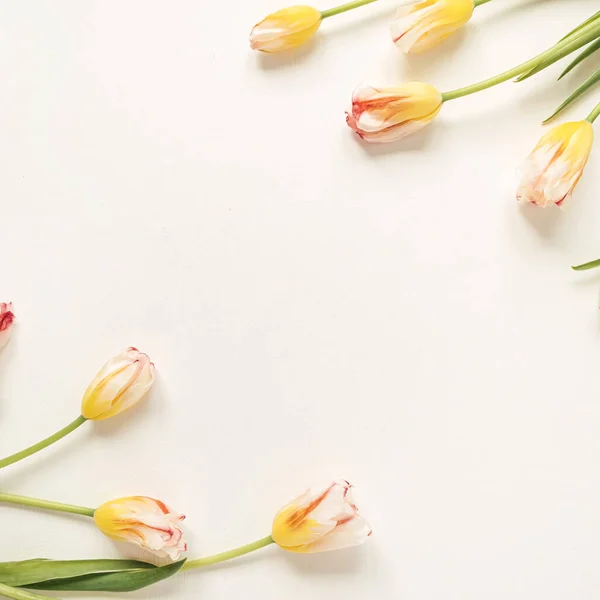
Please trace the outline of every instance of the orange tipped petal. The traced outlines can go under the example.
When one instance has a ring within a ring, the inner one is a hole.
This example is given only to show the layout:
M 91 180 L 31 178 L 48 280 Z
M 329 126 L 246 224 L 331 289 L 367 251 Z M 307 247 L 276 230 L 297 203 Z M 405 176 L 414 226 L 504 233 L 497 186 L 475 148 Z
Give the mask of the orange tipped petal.
M 187 545 L 182 531 L 178 524 L 186 517 L 171 511 L 162 501 L 147 497 L 137 496 L 118 499 L 102 504 L 94 513 L 94 519 L 97 526 L 104 534 L 113 539 L 135 544 L 160 557 L 167 557 L 174 561 L 178 559 L 181 553 L 187 551 Z
M 281 509 L 274 519 L 272 531 L 273 540 L 281 547 L 286 550 L 299 553 L 312 553 L 328 551 L 362 544 L 371 535 L 371 529 L 360 515 L 351 497 L 351 486 L 346 480 L 337 480 L 313 487 Z
M 407 136 L 424 127 L 433 120 L 440 110 L 443 102 L 441 93 L 434 87 L 428 84 L 416 82 L 396 86 L 377 88 L 364 84 L 356 88 L 353 94 L 351 111 L 347 113 L 347 124 L 363 139 L 369 142 L 382 143 L 394 141 Z

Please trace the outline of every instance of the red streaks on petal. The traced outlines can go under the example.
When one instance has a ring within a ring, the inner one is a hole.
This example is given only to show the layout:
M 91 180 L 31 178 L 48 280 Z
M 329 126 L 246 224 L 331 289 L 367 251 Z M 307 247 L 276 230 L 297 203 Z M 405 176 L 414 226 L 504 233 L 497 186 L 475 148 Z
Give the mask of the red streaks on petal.
M 12 324 L 15 319 L 15 316 L 11 309 L 13 304 L 9 303 L 0 303 L 0 331 L 4 331 L 8 329 Z
M 288 518 L 286 522 L 290 527 L 295 528 L 300 527 L 308 515 L 319 506 L 335 486 L 335 481 L 318 497 L 305 507 L 296 511 Z

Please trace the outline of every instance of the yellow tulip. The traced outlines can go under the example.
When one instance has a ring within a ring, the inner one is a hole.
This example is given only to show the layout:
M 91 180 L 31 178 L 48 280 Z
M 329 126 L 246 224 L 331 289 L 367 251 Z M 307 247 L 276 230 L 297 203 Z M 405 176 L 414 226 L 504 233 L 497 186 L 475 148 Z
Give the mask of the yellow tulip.
M 424 127 L 433 120 L 440 110 L 443 102 L 441 93 L 433 86 L 423 83 L 414 82 L 390 87 L 377 88 L 367 85 L 362 85 L 355 89 L 352 99 L 352 109 L 347 115 L 347 124 L 363 139 L 369 142 L 377 142 L 381 143 L 394 141 L 407 136 Z
M 268 16 L 253 28 L 250 35 L 250 44 L 252 49 L 268 53 L 276 53 L 294 48 L 304 43 L 315 34 L 321 23 L 321 11 L 309 6 L 299 5 L 280 10 Z
M 102 533 L 115 540 L 133 543 L 160 557 L 168 557 L 172 560 L 177 560 L 182 552 L 188 550 L 182 530 L 178 525 L 186 516 L 172 512 L 162 501 L 147 497 L 137 496 L 117 499 L 106 503 L 97 508 L 94 513 L 94 521 Z
M 564 123 L 553 128 L 542 137 L 523 165 L 517 195 L 518 200 L 544 207 L 551 202 L 560 207 L 571 197 L 574 188 L 581 177 L 593 145 L 594 134 L 591 122 L 581 121 Z
M 147 355 L 140 352 L 135 348 L 131 347 L 109 360 L 96 376 L 85 392 L 82 402 L 82 415 L 85 419 L 96 420 L 104 420 L 121 413 L 138 403 L 150 389 L 154 381 L 154 366 Z
M 359 513 L 351 498 L 351 486 L 346 480 L 339 480 L 312 487 L 279 511 L 274 520 L 272 528 L 272 538 L 279 546 L 288 551 L 302 553 L 315 553 L 344 548 L 362 544 L 371 534 L 371 529 Z
M 402 6 L 398 11 L 395 19 L 391 25 L 391 33 L 394 43 L 405 53 L 425 51 L 433 47 L 445 39 L 468 22 L 472 16 L 475 6 L 474 0 L 424 0 L 408 6 Z

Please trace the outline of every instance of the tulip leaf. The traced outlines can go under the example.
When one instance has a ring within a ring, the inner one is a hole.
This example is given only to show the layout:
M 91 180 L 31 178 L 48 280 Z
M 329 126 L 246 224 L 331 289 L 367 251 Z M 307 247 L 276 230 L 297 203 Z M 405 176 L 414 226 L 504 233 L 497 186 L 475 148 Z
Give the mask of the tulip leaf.
M 526 71 L 516 78 L 517 82 L 523 81 L 546 68 L 585 45 L 599 38 L 600 38 L 600 13 L 598 13 L 575 29 L 546 53 L 535 66 Z
M 29 592 L 25 590 L 16 588 L 0 583 L 0 596 L 6 597 L 15 600 L 60 600 L 58 599 L 40 595 Z
M 592 261 L 575 266 L 570 267 L 576 271 L 583 271 L 592 269 L 596 268 L 600 266 L 600 259 L 597 259 Z
M 583 61 L 591 55 L 600 49 L 600 38 L 583 50 L 567 67 L 558 78 L 560 80 L 574 68 Z
M 572 93 L 554 112 L 551 116 L 545 119 L 543 123 L 547 123 L 561 112 L 568 106 L 582 95 L 589 89 L 599 82 L 600 82 L 600 69 L 593 74 Z
M 186 559 L 160 567 L 133 569 L 121 571 L 98 573 L 93 573 L 76 577 L 47 580 L 24 586 L 31 589 L 70 591 L 130 592 L 144 588 L 175 575 L 182 567 L 186 561 Z
M 144 568 L 155 569 L 154 565 L 140 561 L 128 560 L 62 560 L 34 559 L 25 561 L 0 563 L 0 582 L 9 586 L 18 587 L 36 583 L 43 581 L 77 577 L 91 574 L 106 573 Z
M 559 43 L 566 41 L 581 31 L 585 27 L 600 17 L 600 11 L 599 11 L 593 15 L 585 21 L 576 27 L 563 37 L 559 41 Z

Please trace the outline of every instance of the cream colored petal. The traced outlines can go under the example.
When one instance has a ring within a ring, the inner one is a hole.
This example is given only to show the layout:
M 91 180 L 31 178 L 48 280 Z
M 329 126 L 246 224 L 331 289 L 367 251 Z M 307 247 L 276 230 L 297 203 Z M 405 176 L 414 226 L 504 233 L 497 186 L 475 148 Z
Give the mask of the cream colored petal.
M 337 526 L 332 532 L 318 541 L 304 548 L 303 551 L 307 553 L 318 553 L 342 549 L 357 546 L 363 544 L 369 537 L 372 531 L 369 525 L 360 515 L 357 515 L 347 522 Z

